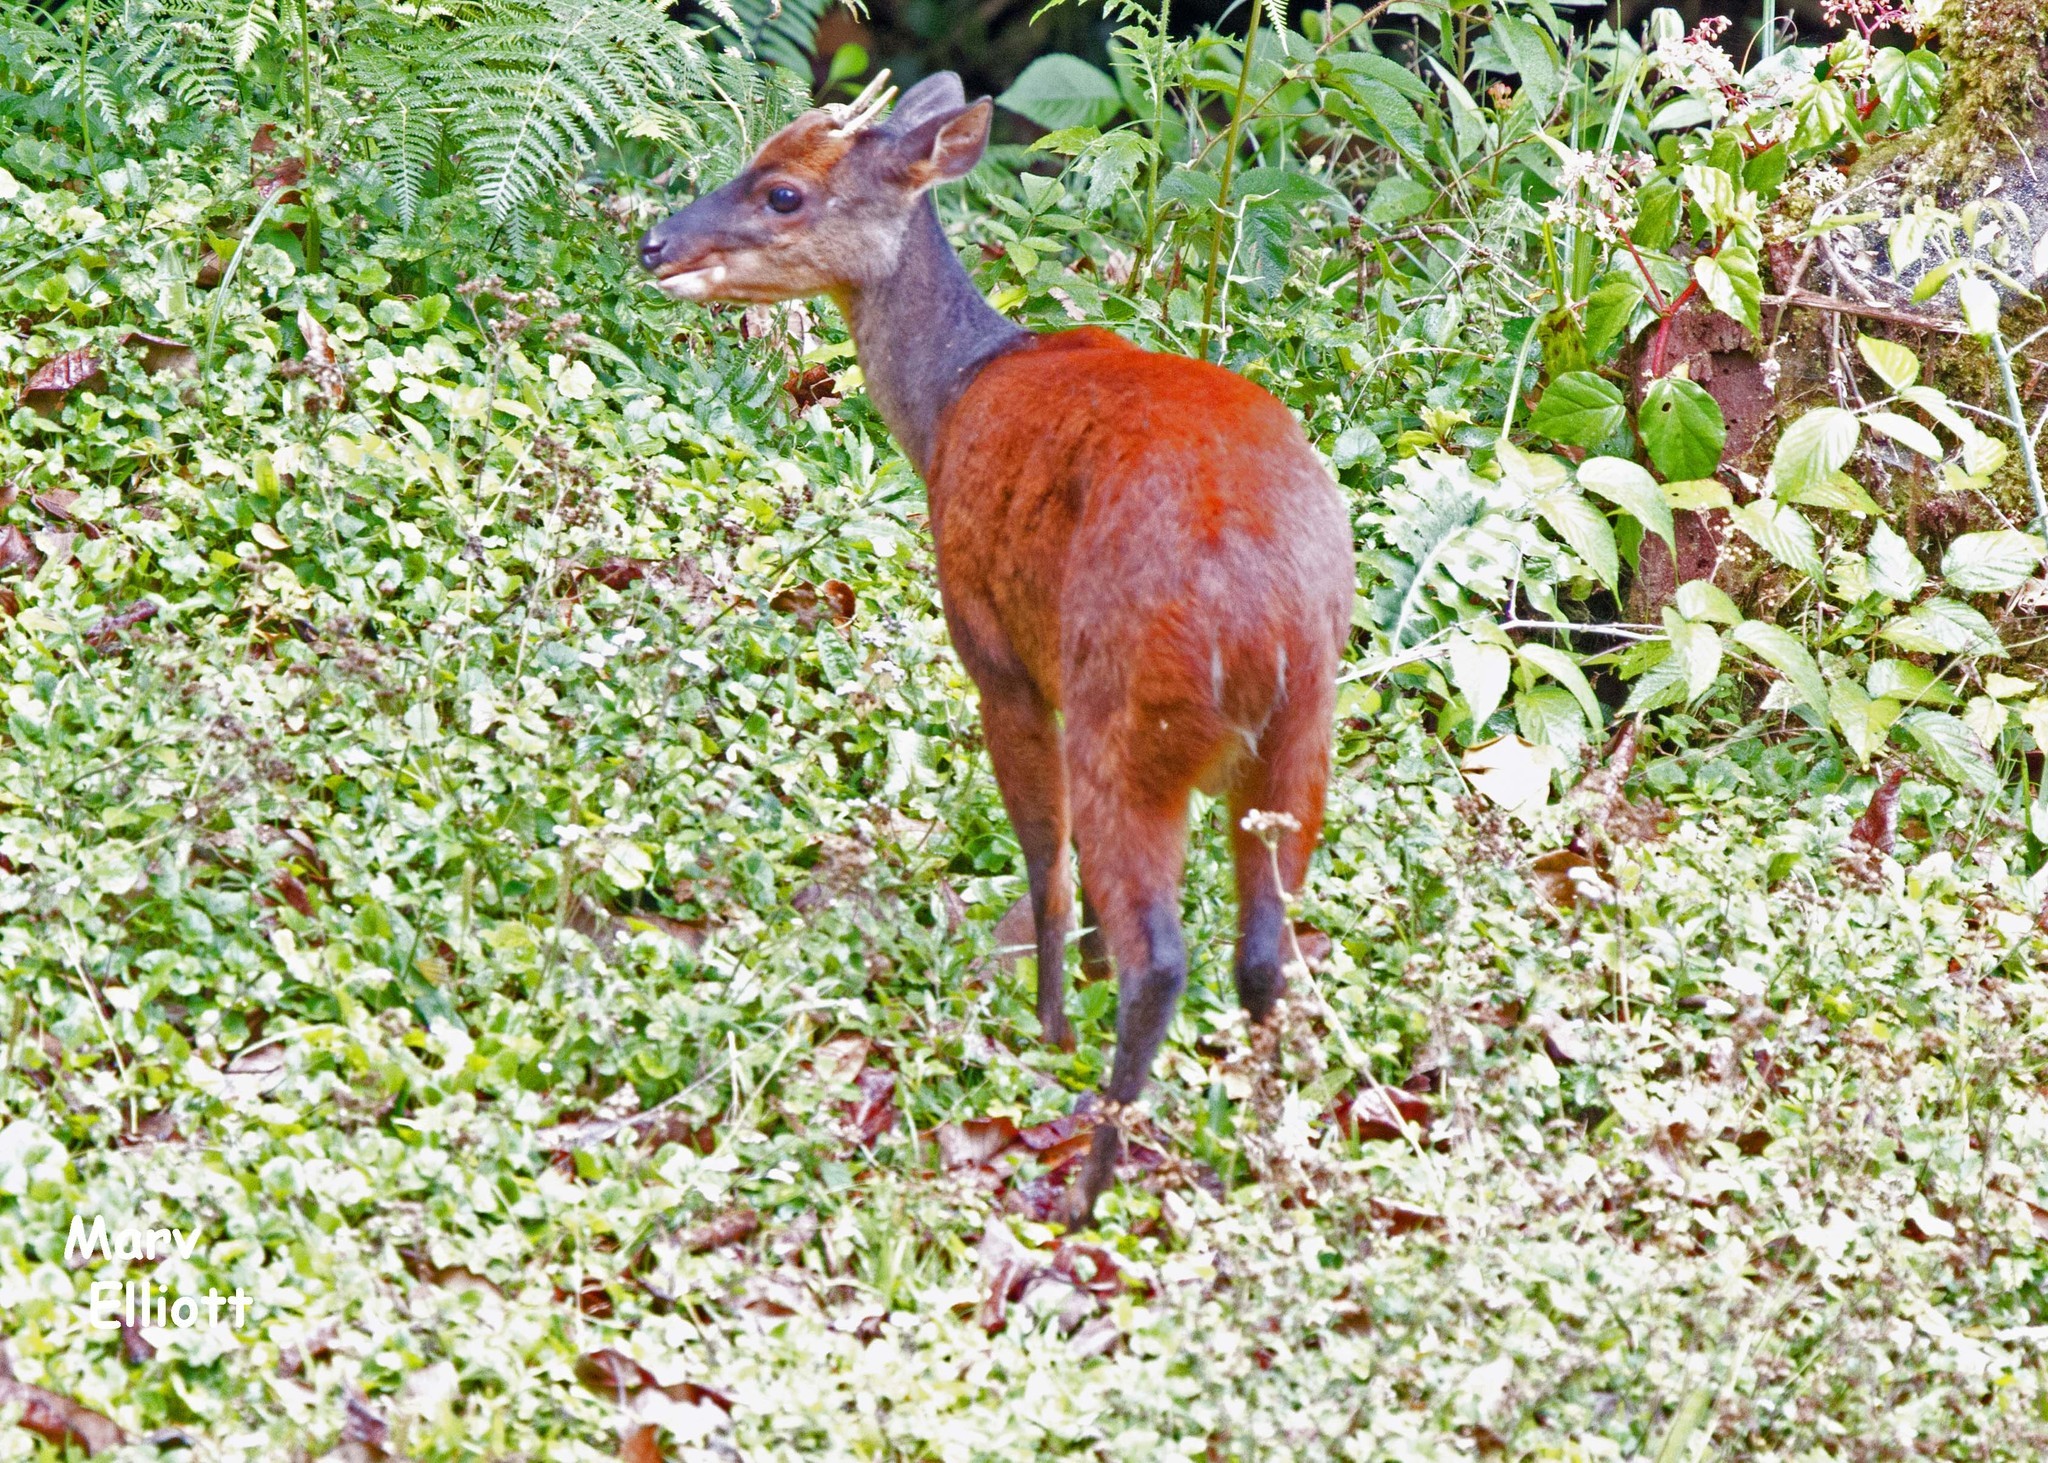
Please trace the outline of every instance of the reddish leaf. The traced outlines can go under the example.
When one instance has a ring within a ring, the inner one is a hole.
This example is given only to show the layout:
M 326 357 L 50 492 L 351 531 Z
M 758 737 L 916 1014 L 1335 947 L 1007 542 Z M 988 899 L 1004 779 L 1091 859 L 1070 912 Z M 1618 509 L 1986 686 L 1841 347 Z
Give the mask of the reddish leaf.
M 83 635 L 84 640 L 96 649 L 107 650 L 117 643 L 124 632 L 157 614 L 157 605 L 151 600 L 141 600 L 122 611 L 110 613 Z
M 199 369 L 198 354 L 193 346 L 173 339 L 137 332 L 130 332 L 122 337 L 120 344 L 125 348 L 142 350 L 145 371 L 153 375 L 167 372 L 175 376 L 197 375 Z
M 629 1427 L 623 1436 L 619 1453 L 620 1463 L 662 1463 L 663 1455 L 659 1439 L 659 1429 L 651 1423 L 641 1423 Z
M 1572 849 L 1560 849 L 1539 855 L 1531 862 L 1529 878 L 1541 897 L 1554 909 L 1563 910 L 1575 908 L 1582 903 L 1588 890 L 1587 879 L 1598 879 L 1599 871 L 1593 859 Z
M 1361 1141 L 1398 1141 L 1404 1137 L 1404 1123 L 1414 1123 L 1426 1133 L 1432 1116 L 1429 1104 L 1420 1097 L 1399 1088 L 1375 1085 L 1359 1092 L 1348 1103 L 1340 1105 L 1336 1112 L 1337 1123 L 1345 1135 Z
M 60 1447 L 70 1443 L 78 1445 L 88 1456 L 121 1446 L 128 1439 L 124 1431 L 108 1417 L 46 1388 L 16 1381 L 4 1357 L 0 1357 L 0 1408 L 20 1408 L 19 1426 Z
M 1019 1134 L 1014 1122 L 1005 1116 L 940 1125 L 934 1135 L 943 1167 L 948 1170 L 975 1166 L 988 1162 L 1016 1142 Z
M 834 374 L 829 367 L 820 364 L 791 372 L 783 384 L 783 388 L 791 397 L 797 411 L 802 412 L 820 403 L 830 404 L 840 399 L 834 389 L 835 383 Z
M 289 873 L 281 871 L 273 878 L 273 886 L 281 898 L 302 916 L 310 917 L 313 912 L 308 892 L 302 882 Z
M 55 414 L 72 390 L 103 378 L 103 368 L 94 350 L 88 345 L 63 354 L 47 362 L 34 373 L 22 389 L 20 402 L 43 414 Z
M 623 591 L 631 584 L 645 578 L 647 571 L 656 561 L 616 556 L 604 560 L 587 572 L 613 591 Z
M 389 1441 L 389 1428 L 387 1423 L 370 1408 L 365 1398 L 353 1391 L 345 1400 L 345 1419 L 342 1435 L 343 1441 L 360 1444 L 379 1457 L 385 1456 Z
M 131 1366 L 145 1364 L 155 1358 L 157 1351 L 153 1344 L 142 1334 L 141 1329 L 122 1319 L 120 1326 L 124 1360 Z
M 290 203 L 297 199 L 296 189 L 306 178 L 306 163 L 300 157 L 287 157 L 256 175 L 254 185 L 259 196 L 266 199 L 282 191 L 285 195 L 280 201 Z
M 829 607 L 835 623 L 844 624 L 852 620 L 857 612 L 858 602 L 856 592 L 841 580 L 827 580 L 818 590 Z
M 1873 793 L 1866 811 L 1852 826 L 1849 837 L 1851 843 L 1878 854 L 1889 854 L 1894 850 L 1898 823 L 1897 806 L 1905 773 L 1903 765 L 1894 765 L 1885 780 Z
M 174 1113 L 167 1108 L 142 1114 L 132 1126 L 126 1125 L 116 1139 L 120 1145 L 126 1147 L 144 1146 L 179 1140 Z
M 701 1253 L 741 1242 L 755 1233 L 760 1227 L 759 1215 L 752 1208 L 739 1208 L 720 1214 L 704 1224 L 680 1232 L 676 1237 L 678 1248 L 689 1253 Z
M 32 576 L 40 567 L 44 558 L 26 535 L 17 527 L 10 525 L 0 529 L 0 570 L 21 569 Z
M 862 1071 L 856 1082 L 861 1095 L 850 1116 L 850 1121 L 858 1142 L 863 1146 L 870 1146 L 894 1125 L 897 1119 L 897 1111 L 892 1101 L 896 1080 L 895 1074 L 885 1069 L 870 1067 Z
M 1373 1197 L 1370 1202 L 1373 1218 L 1387 1225 L 1390 1233 L 1397 1236 L 1418 1230 L 1441 1230 L 1443 1223 L 1441 1217 L 1404 1202 Z

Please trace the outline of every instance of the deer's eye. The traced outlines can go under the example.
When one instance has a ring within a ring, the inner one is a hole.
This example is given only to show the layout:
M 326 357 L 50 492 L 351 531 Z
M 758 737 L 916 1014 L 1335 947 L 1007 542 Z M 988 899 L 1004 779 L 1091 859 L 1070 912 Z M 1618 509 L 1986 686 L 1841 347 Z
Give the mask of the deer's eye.
M 779 185 L 769 190 L 766 196 L 767 205 L 776 212 L 786 214 L 795 212 L 803 204 L 803 196 L 796 188 L 785 185 Z

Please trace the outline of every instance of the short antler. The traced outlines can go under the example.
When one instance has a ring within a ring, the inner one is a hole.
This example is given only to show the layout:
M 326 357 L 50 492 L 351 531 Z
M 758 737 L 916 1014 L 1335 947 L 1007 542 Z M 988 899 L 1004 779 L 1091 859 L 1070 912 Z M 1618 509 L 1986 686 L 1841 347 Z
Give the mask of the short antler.
M 844 104 L 828 104 L 822 108 L 835 124 L 830 135 L 838 137 L 850 137 L 871 123 L 896 96 L 897 88 L 890 86 L 883 90 L 891 73 L 885 68 L 875 76 L 853 102 Z

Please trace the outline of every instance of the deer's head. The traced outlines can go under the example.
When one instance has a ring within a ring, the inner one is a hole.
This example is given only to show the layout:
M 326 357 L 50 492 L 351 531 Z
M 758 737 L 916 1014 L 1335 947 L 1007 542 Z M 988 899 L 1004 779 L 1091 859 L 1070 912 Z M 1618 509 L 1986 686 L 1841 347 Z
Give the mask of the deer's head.
M 853 103 L 811 110 L 767 141 L 741 175 L 649 229 L 640 245 L 640 261 L 672 299 L 766 302 L 857 291 L 892 272 L 917 201 L 930 188 L 965 175 L 982 156 L 994 107 L 987 97 L 968 105 L 956 74 L 935 73 L 909 90 L 884 122 L 875 120 L 893 92 L 881 91 L 885 72 Z

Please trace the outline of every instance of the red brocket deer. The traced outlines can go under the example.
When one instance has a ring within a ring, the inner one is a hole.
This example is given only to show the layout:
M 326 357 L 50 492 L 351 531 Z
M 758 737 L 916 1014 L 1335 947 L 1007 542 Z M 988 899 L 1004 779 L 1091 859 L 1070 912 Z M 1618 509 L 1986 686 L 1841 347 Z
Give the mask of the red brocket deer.
M 1282 993 L 1287 895 L 1299 887 L 1322 824 L 1337 666 L 1349 628 L 1356 582 L 1348 521 L 1336 487 L 1285 406 L 1237 374 L 1199 360 L 1147 352 L 1100 328 L 1035 335 L 1002 318 L 980 295 L 945 238 L 928 190 L 966 174 L 983 155 L 994 107 L 987 97 L 967 104 L 957 76 L 941 72 L 912 87 L 883 121 L 887 93 L 808 112 L 768 141 L 741 175 L 650 229 L 639 258 L 671 298 L 760 303 L 828 294 L 848 321 L 870 397 L 927 485 L 943 606 L 953 645 L 976 685 L 994 776 L 1024 854 L 1037 944 L 1037 1011 L 1046 1039 L 1072 1049 L 1062 970 L 1071 913 L 1068 842 L 1079 848 L 1085 969 L 1119 975 L 1116 1045 L 1104 1109 L 1072 1200 L 1076 1220 L 1089 1218 L 1120 1157 L 1119 1112 L 1140 1095 L 1187 978 L 1179 909 L 1191 790 L 1228 797 L 1239 909 L 1235 987 L 1251 1018 L 1264 1021 Z M 1258 810 L 1281 832 L 1273 852 L 1244 818 Z

